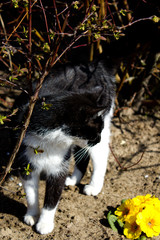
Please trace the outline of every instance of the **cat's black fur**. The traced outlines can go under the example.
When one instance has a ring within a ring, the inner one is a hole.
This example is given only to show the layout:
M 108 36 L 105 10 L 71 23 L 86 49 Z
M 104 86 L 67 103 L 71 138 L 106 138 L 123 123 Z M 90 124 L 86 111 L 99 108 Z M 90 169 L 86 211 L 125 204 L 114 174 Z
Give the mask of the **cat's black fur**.
M 68 171 L 69 161 L 72 149 L 75 153 L 75 159 L 77 162 L 77 168 L 82 177 L 87 167 L 89 159 L 88 153 L 79 161 L 78 151 L 80 152 L 85 143 L 93 147 L 101 141 L 101 134 L 104 127 L 104 118 L 108 115 L 112 108 L 115 90 L 114 76 L 114 67 L 107 68 L 111 65 L 110 59 L 106 60 L 97 60 L 91 63 L 72 65 L 68 64 L 54 68 L 45 80 L 41 90 L 32 115 L 30 123 L 15 163 L 21 170 L 22 181 L 26 192 L 28 204 L 28 210 L 25 216 L 25 222 L 30 225 L 34 225 L 38 219 L 36 227 L 37 231 L 43 234 L 50 232 L 53 228 L 53 218 L 47 217 L 48 223 L 45 223 L 46 215 L 54 212 L 64 186 Z M 36 199 L 38 184 L 38 177 L 41 172 L 44 172 L 46 176 L 46 191 L 44 205 L 41 214 L 39 218 L 39 208 L 36 204 Z M 27 94 L 23 93 L 17 100 L 15 106 L 19 108 L 19 114 L 16 120 L 16 124 L 22 124 L 23 118 L 27 112 L 29 103 L 29 98 Z M 54 161 L 51 166 L 45 167 L 45 159 L 41 160 L 41 156 L 45 154 L 52 155 L 54 160 L 54 148 L 61 155 L 59 144 L 64 152 L 61 162 L 58 166 L 58 171 L 54 167 Z M 93 195 L 98 194 L 102 187 L 106 164 L 102 174 L 102 180 L 98 189 Z M 58 135 L 54 136 L 55 132 L 60 130 L 62 136 L 62 144 L 61 139 Z M 26 174 L 25 168 L 29 165 L 31 171 L 29 175 Z M 40 171 L 38 162 L 43 163 L 44 169 L 40 164 Z M 73 145 L 80 145 L 78 146 L 73 149 Z M 66 144 L 65 151 L 62 147 Z M 53 141 L 53 147 L 49 146 Z M 71 144 L 66 142 L 72 140 Z M 54 170 L 52 174 L 50 168 Z M 34 83 L 32 88 L 35 89 Z M 108 150 L 107 142 L 106 147 Z M 37 149 L 37 155 L 35 151 Z M 65 136 L 66 140 L 63 139 Z

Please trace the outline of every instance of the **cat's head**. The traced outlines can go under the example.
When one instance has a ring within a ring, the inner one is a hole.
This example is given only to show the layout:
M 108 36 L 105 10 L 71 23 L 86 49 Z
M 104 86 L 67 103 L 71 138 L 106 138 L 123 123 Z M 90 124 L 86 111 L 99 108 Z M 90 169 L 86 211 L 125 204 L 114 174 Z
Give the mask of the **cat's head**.
M 101 101 L 99 92 L 94 92 L 94 95 L 93 93 L 89 93 L 73 94 L 71 96 L 67 96 L 65 100 L 65 105 L 63 114 L 63 125 L 66 132 L 71 136 L 86 140 L 87 140 L 88 144 L 94 145 L 100 141 L 101 132 L 104 126 L 103 118 L 106 107 L 100 105 L 100 101 Z

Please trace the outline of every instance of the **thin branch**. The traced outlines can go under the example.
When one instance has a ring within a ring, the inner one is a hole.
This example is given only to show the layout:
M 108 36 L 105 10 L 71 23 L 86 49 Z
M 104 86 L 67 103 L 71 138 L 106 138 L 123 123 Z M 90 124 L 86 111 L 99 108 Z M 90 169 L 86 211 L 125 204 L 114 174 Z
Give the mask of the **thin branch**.
M 46 29 L 48 37 L 48 41 L 50 45 L 51 44 L 51 40 L 50 39 L 48 26 L 47 19 L 43 5 L 41 0 L 39 0 L 40 2 L 40 3 L 43 13 L 45 21 Z
M 127 11 L 127 17 L 129 22 L 130 22 L 132 18 L 131 13 L 130 11 L 129 13 L 129 5 L 127 0 L 123 0 L 123 2 L 124 6 Z
M 116 24 L 117 23 L 115 23 L 113 15 L 109 5 L 108 1 L 106 0 L 107 7 L 109 11 L 111 17 L 115 28 Z
M 60 59 L 64 54 L 65 52 L 66 54 L 67 50 L 71 48 L 81 37 L 85 36 L 88 31 L 87 29 L 87 31 L 83 33 L 83 35 L 78 36 L 75 40 L 74 39 L 68 47 L 66 47 L 66 48 L 57 58 L 56 60 L 51 62 L 51 67 L 53 67 Z
M 53 4 L 55 11 L 56 18 L 58 26 L 60 32 L 62 33 L 62 31 L 60 23 L 58 16 L 56 3 L 55 0 L 53 0 Z
M 5 39 L 7 42 L 7 34 L 4 22 L 1 13 L 0 15 L 0 20 L 4 33 Z M 10 66 L 10 70 L 14 69 L 13 68 L 11 56 L 10 49 L 8 48 L 6 49 L 8 53 L 8 55 Z
M 127 169 L 131 168 L 136 165 L 142 160 L 144 153 L 143 151 L 142 154 L 140 158 L 137 162 L 132 164 L 127 167 L 122 166 L 120 162 L 115 155 L 110 144 L 109 143 L 109 147 L 112 154 L 115 160 L 119 166 L 121 170 L 129 170 Z
M 116 27 L 120 30 L 125 29 L 127 27 L 131 26 L 136 23 L 143 21 L 150 20 L 152 20 L 154 16 L 149 16 L 151 17 L 141 18 L 136 20 L 132 22 L 130 22 L 126 25 L 120 27 Z
M 2 189 L 15 195 L 17 194 L 17 192 L 11 191 L 11 190 L 6 188 L 2 186 L 0 186 L 0 189 Z
M 16 88 L 17 89 L 22 91 L 28 94 L 28 92 L 17 84 L 14 83 L 6 79 L 4 79 L 0 78 L 0 83 L 10 85 Z
M 0 60 L 9 70 L 9 65 L 3 60 L 1 56 L 0 55 Z

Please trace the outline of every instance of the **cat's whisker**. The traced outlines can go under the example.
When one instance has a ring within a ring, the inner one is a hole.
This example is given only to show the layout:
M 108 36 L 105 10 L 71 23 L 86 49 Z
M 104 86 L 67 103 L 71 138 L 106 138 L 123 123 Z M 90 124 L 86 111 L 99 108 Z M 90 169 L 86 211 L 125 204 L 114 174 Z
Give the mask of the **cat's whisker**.
M 79 156 L 77 160 L 76 158 L 76 164 L 78 164 L 83 158 L 84 162 L 87 158 L 89 154 L 89 149 L 90 151 L 91 147 L 95 146 L 92 144 L 93 145 L 89 144 L 91 145 L 86 145 L 85 147 L 81 149 L 76 153 L 77 155 L 76 156 L 80 155 Z
M 81 149 L 77 152 L 76 153 L 75 155 L 74 153 L 74 157 L 76 157 L 76 164 L 77 164 L 83 159 L 85 161 L 87 159 L 89 150 L 90 148 L 90 146 L 86 145 L 85 147 Z
M 77 165 L 82 159 L 86 159 L 87 155 L 87 153 L 86 152 L 82 152 L 81 156 L 80 154 L 78 158 L 77 157 L 75 161 Z
M 85 152 L 88 147 L 88 145 L 87 145 L 85 146 L 84 147 L 79 149 L 78 151 L 74 153 L 74 157 L 76 157 L 82 153 L 83 153 L 85 149 Z
M 78 164 L 82 159 L 85 160 L 86 160 L 86 159 L 88 155 L 85 153 L 83 153 L 85 154 L 78 157 L 80 158 L 76 159 L 76 164 Z
M 76 152 L 74 153 L 74 157 L 76 157 L 80 155 L 82 153 L 83 153 L 86 148 L 86 146 L 83 148 L 82 148 Z

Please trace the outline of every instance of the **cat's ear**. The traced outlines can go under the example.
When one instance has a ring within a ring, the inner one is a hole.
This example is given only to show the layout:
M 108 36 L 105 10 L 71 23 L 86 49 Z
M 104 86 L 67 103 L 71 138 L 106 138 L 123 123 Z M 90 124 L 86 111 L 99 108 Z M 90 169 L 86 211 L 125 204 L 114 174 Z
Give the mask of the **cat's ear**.
M 103 109 L 107 106 L 104 105 L 104 101 L 106 98 L 106 94 L 103 88 L 103 87 L 96 86 L 93 91 L 93 95 L 95 100 L 96 106 L 102 109 Z
M 96 108 L 95 108 L 91 110 L 93 119 L 102 115 L 103 115 L 104 111 L 105 111 L 105 107 L 98 107 Z
M 100 107 L 98 103 L 96 103 L 96 105 L 88 107 L 87 112 L 88 110 L 89 116 L 93 119 L 94 119 L 102 115 L 103 115 L 104 111 L 105 113 L 106 107 L 107 106 L 103 106 L 101 105 Z

